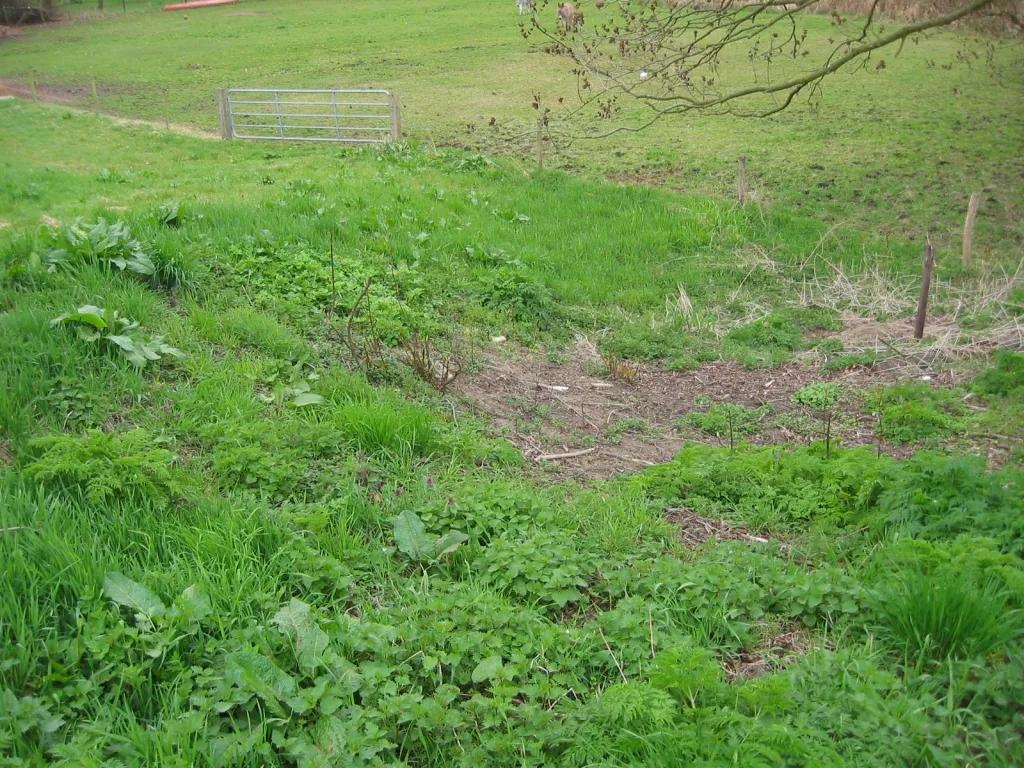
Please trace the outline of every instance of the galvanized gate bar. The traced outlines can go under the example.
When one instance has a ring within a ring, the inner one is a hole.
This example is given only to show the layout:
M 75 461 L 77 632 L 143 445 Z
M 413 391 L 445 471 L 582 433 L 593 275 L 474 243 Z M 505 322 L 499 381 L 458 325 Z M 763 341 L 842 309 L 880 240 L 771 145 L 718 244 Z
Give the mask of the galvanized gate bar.
M 392 92 L 381 89 L 270 89 L 237 88 L 218 91 L 222 112 L 222 123 L 226 137 L 241 139 L 259 139 L 297 141 L 330 141 L 344 143 L 383 143 L 400 140 L 401 131 L 398 99 Z M 367 97 L 385 97 L 379 101 L 361 100 Z M 331 132 L 334 136 L 325 136 L 322 132 Z

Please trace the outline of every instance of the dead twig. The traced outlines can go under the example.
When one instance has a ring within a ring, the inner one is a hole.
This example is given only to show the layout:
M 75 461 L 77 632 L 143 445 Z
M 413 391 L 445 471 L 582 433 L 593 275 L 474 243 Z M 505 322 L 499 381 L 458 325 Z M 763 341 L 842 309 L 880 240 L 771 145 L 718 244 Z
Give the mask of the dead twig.
M 536 457 L 535 461 L 556 460 L 574 458 L 586 455 L 592 453 L 598 449 L 595 447 L 558 454 L 543 454 Z
M 628 680 L 625 675 L 622 666 L 612 650 L 602 629 L 599 626 L 598 629 L 606 648 L 611 656 L 617 668 L 624 683 L 628 683 Z

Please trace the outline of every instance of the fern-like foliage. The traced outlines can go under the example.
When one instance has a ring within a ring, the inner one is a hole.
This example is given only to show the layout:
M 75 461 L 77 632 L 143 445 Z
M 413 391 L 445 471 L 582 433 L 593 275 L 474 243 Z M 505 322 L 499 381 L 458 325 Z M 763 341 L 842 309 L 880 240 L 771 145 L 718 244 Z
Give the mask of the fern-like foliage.
M 683 705 L 692 708 L 716 702 L 721 695 L 724 685 L 723 672 L 712 653 L 708 649 L 695 645 L 684 644 L 667 649 L 658 655 L 651 673 L 651 685 L 672 695 Z
M 565 757 L 570 765 L 606 764 L 609 758 L 622 758 L 642 752 L 649 737 L 671 731 L 678 709 L 673 699 L 665 692 L 640 683 L 624 683 L 610 687 L 593 699 L 577 713 L 571 728 L 567 732 L 572 735 Z
M 123 433 L 105 433 L 94 429 L 84 436 L 58 435 L 36 439 L 30 444 L 39 457 L 25 468 L 25 476 L 63 491 L 80 493 L 88 501 L 95 504 L 118 500 L 149 501 L 165 506 L 182 494 L 181 477 L 174 467 L 177 457 L 173 452 L 154 446 L 151 436 L 144 430 L 138 429 Z

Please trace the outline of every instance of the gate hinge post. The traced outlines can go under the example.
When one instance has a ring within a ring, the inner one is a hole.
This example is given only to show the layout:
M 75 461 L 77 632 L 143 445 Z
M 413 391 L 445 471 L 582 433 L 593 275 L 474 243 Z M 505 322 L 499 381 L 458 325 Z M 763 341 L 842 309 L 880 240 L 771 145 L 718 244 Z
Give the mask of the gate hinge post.
M 216 95 L 220 125 L 220 129 L 222 138 L 228 140 L 232 138 L 232 130 L 230 110 L 228 100 L 228 93 L 227 89 L 221 88 L 216 89 Z

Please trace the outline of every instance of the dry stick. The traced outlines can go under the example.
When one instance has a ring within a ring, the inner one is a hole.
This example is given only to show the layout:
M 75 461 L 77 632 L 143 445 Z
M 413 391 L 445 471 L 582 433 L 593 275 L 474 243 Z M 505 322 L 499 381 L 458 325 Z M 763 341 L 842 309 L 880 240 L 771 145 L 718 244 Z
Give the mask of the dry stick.
M 930 244 L 926 247 L 921 286 L 921 289 L 915 321 L 914 332 L 914 338 L 918 340 L 923 339 L 926 318 L 928 298 L 932 271 L 935 257 L 935 246 Z
M 361 302 L 367 295 L 372 283 L 373 278 L 371 274 L 367 279 L 365 286 L 359 295 L 349 314 L 346 329 L 347 344 L 353 357 L 357 357 L 356 351 L 352 339 L 353 325 L 355 314 Z
M 981 192 L 975 192 L 971 194 L 965 226 L 963 238 L 963 245 L 962 258 L 963 266 L 967 268 L 971 268 L 971 261 L 975 220 L 980 203 L 981 196 Z
M 93 77 L 91 84 L 91 92 L 93 100 L 98 100 L 98 95 L 96 81 Z
M 740 206 L 745 205 L 747 198 L 746 169 L 746 160 L 745 156 L 740 156 L 738 162 L 738 197 Z
M 649 607 L 649 626 L 650 636 L 651 658 L 653 659 L 656 657 L 655 644 L 653 623 L 653 619 L 651 610 Z
M 332 315 L 336 305 L 337 299 L 337 295 L 335 277 L 334 235 L 333 227 L 329 229 L 330 250 L 331 280 L 332 288 Z
M 578 457 L 589 454 L 595 451 L 597 447 L 592 447 L 590 448 L 565 453 L 553 454 L 543 454 L 536 457 L 536 461 L 565 459 Z
M 542 131 L 543 123 L 541 119 L 537 119 L 536 140 L 536 159 L 538 171 L 543 171 L 543 140 Z
M 30 88 L 31 96 L 32 100 L 38 100 L 38 96 L 37 92 L 36 83 L 33 78 L 30 82 Z
M 622 666 L 612 650 L 604 633 L 600 626 L 598 628 L 606 648 L 611 656 L 625 684 L 629 682 L 624 674 Z

